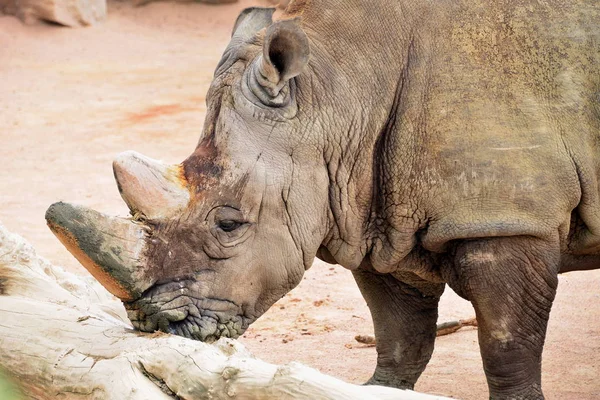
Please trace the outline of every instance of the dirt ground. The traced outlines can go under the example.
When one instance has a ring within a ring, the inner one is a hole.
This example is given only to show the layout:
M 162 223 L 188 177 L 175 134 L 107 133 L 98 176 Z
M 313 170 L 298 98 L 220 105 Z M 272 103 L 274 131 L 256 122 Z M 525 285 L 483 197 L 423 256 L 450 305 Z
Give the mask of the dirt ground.
M 110 161 L 119 152 L 131 149 L 171 163 L 180 162 L 192 151 L 199 136 L 205 112 L 205 96 L 213 71 L 228 40 L 233 22 L 240 9 L 260 1 L 243 0 L 233 5 L 213 6 L 190 3 L 154 3 L 138 8 L 115 2 L 109 3 L 109 19 L 99 26 L 77 30 L 43 24 L 24 26 L 14 17 L 0 17 L 0 222 L 32 242 L 41 254 L 56 264 L 85 273 L 45 227 L 44 212 L 53 201 L 63 200 L 83 204 L 105 212 L 124 216 L 128 213 L 113 181 Z M 356 334 L 370 334 L 372 327 L 368 311 L 349 272 L 340 267 L 316 262 L 301 284 L 251 327 L 241 340 L 260 358 L 275 363 L 285 363 L 296 360 L 348 381 L 361 383 L 368 379 L 375 365 L 376 349 L 358 344 L 353 339 Z M 600 399 L 600 271 L 567 274 L 561 277 L 558 295 L 552 315 L 544 357 L 543 378 L 547 399 Z M 474 329 L 468 329 L 438 339 L 432 360 L 417 386 L 416 390 L 466 399 L 486 399 L 487 392 Z M 448 290 L 442 299 L 440 321 L 472 317 L 474 313 L 470 305 Z

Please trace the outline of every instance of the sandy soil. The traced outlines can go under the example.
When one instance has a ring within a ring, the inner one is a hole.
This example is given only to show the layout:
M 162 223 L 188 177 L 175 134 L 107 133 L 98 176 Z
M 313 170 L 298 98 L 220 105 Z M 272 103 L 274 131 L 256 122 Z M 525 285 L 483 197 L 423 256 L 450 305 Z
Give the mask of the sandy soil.
M 115 154 L 130 148 L 171 163 L 180 162 L 192 151 L 199 136 L 205 112 L 204 97 L 214 69 L 228 40 L 232 24 L 239 10 L 258 1 L 242 0 L 236 4 L 224 6 L 172 3 L 155 3 L 139 8 L 113 2 L 109 4 L 109 20 L 99 26 L 77 30 L 42 24 L 24 27 L 15 17 L 0 17 L 0 210 L 0 221 L 32 242 L 42 254 L 57 264 L 84 272 L 47 229 L 43 218 L 46 207 L 57 199 L 76 202 L 113 214 L 127 215 L 112 178 L 111 161 Z M 300 286 L 278 303 L 245 334 L 242 340 L 257 356 L 271 362 L 282 363 L 297 360 L 344 379 L 359 383 L 369 378 L 375 363 L 375 349 L 354 343 L 354 335 L 372 333 L 372 326 L 368 311 L 349 272 L 340 267 L 317 262 L 307 274 Z M 556 305 L 552 314 L 545 353 L 543 379 L 548 399 L 600 399 L 600 271 L 562 275 Z M 417 390 L 467 399 L 485 399 L 487 391 L 477 345 L 476 330 L 468 329 L 439 339 L 433 359 L 417 386 Z M 469 304 L 447 291 L 442 300 L 440 321 L 470 317 L 474 312 Z

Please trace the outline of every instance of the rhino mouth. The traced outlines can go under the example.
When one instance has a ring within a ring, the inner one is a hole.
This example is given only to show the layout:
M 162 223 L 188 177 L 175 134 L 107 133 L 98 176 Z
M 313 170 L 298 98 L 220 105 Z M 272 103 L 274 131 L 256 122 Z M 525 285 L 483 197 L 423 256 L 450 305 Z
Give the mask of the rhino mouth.
M 124 303 L 129 318 L 136 329 L 146 332 L 160 331 L 206 342 L 213 342 L 222 337 L 236 338 L 242 335 L 253 320 L 244 315 L 242 307 L 229 300 L 205 297 L 201 298 L 195 297 L 188 287 L 188 281 L 179 281 L 155 286 L 148 290 L 140 299 Z

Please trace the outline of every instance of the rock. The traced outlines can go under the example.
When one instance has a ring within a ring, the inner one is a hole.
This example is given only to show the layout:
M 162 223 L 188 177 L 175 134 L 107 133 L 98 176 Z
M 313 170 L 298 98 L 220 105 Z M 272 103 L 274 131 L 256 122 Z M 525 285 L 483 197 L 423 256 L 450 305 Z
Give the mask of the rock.
M 107 8 L 106 0 L 0 0 L 0 10 L 6 14 L 16 16 L 26 23 L 32 23 L 38 20 L 51 22 L 70 27 L 76 27 L 93 25 L 105 19 L 106 18 Z

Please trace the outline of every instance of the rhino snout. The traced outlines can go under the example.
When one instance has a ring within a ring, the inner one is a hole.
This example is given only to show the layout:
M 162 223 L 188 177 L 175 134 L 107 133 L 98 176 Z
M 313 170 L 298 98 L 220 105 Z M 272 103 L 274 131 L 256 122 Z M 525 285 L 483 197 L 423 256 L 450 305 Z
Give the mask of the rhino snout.
M 136 329 L 147 332 L 160 331 L 206 342 L 215 341 L 222 337 L 236 338 L 243 334 L 253 319 L 243 315 L 242 307 L 228 300 L 194 296 L 187 287 L 182 287 L 181 283 L 154 287 L 139 299 L 125 304 L 129 318 Z

